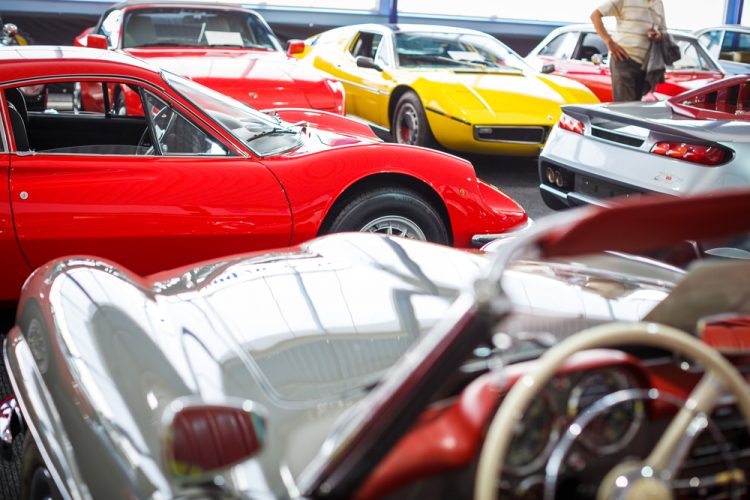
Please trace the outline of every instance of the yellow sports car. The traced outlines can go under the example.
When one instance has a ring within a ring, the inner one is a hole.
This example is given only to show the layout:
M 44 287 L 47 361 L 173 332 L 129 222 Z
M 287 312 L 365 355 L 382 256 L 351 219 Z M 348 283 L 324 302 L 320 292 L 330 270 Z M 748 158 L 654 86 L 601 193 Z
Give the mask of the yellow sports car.
M 414 25 L 383 25 L 365 24 L 334 29 L 307 39 L 304 49 L 298 46 L 302 58 L 341 81 L 346 89 L 346 112 L 389 132 L 396 142 L 435 147 L 435 142 L 451 150 L 474 153 L 537 156 L 551 128 L 559 118 L 561 105 L 577 103 L 595 103 L 599 100 L 583 85 L 568 79 L 540 73 L 531 68 L 516 53 L 493 37 L 479 31 L 440 26 Z

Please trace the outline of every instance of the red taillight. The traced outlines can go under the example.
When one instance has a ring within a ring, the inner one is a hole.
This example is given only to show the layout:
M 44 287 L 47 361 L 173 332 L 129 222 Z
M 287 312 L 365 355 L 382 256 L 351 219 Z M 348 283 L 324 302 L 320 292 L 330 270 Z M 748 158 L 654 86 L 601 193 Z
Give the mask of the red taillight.
M 585 129 L 584 123 L 570 116 L 565 114 L 561 114 L 558 124 L 560 128 L 579 134 L 583 134 Z
M 652 153 L 692 162 L 711 166 L 720 164 L 724 162 L 727 155 L 727 151 L 717 146 L 710 146 L 668 142 L 658 142 L 651 149 Z

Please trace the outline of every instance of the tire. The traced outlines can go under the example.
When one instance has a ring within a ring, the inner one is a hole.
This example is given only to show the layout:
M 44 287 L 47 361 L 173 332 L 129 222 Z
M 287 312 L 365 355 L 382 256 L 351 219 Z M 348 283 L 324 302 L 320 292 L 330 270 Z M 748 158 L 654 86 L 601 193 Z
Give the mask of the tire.
M 416 192 L 402 188 L 379 188 L 364 192 L 349 200 L 335 217 L 326 233 L 350 231 L 371 232 L 393 235 L 445 244 L 451 244 L 444 221 L 434 207 Z
M 391 129 L 391 135 L 395 143 L 414 145 L 433 148 L 437 147 L 437 143 L 431 131 L 424 109 L 418 96 L 413 92 L 409 91 L 402 95 L 398 101 L 392 118 Z
M 24 438 L 21 456 L 21 462 L 20 499 L 25 500 L 58 499 L 62 498 L 46 466 L 43 461 L 35 442 L 30 432 L 26 431 Z

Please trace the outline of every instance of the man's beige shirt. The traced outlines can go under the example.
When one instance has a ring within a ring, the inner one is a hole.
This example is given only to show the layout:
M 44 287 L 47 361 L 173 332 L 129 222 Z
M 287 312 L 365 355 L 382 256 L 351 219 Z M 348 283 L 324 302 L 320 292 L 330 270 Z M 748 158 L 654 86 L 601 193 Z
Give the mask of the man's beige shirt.
M 646 32 L 651 29 L 666 30 L 664 11 L 662 0 L 607 0 L 598 7 L 599 12 L 605 17 L 611 16 L 616 18 L 617 23 L 616 32 L 613 37 L 614 41 L 624 49 L 632 59 L 640 63 L 644 62 L 650 43 Z

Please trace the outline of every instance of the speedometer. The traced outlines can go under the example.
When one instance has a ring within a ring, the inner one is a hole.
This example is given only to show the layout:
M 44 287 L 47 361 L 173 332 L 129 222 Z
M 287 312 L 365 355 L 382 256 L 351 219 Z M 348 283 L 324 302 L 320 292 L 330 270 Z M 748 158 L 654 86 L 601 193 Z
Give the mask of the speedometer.
M 600 454 L 611 454 L 622 450 L 632 439 L 640 427 L 644 414 L 644 406 L 641 400 L 623 402 L 602 410 L 600 415 L 595 417 L 581 434 L 581 441 L 587 448 Z M 570 419 L 576 418 L 585 410 L 593 404 L 609 394 L 622 390 L 634 388 L 638 386 L 636 382 L 630 373 L 621 369 L 610 368 L 596 371 L 585 374 L 574 387 L 571 391 L 568 403 L 567 412 Z
M 549 396 L 543 393 L 534 400 L 527 409 L 521 422 L 516 428 L 507 461 L 507 471 L 517 475 L 525 475 L 539 468 L 544 464 L 553 444 L 557 441 L 559 433 L 559 423 L 558 414 L 554 409 Z

